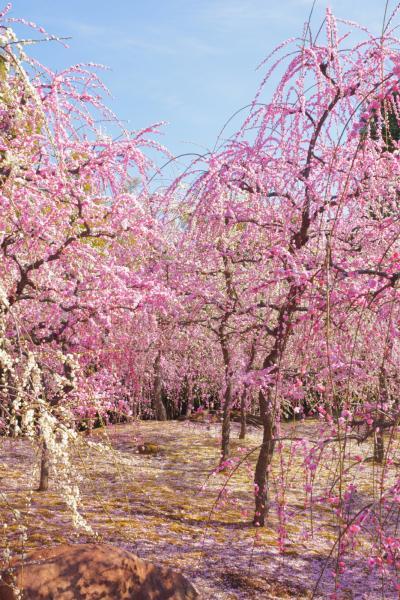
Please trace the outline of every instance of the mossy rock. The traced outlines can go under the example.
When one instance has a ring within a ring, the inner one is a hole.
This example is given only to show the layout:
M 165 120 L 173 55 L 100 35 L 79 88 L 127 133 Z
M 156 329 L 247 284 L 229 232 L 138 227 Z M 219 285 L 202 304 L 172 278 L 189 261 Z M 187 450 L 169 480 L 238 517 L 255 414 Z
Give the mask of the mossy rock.
M 158 445 L 154 443 L 144 442 L 146 443 L 140 444 L 136 447 L 138 453 L 142 455 L 159 455 L 163 453 L 163 452 L 162 448 Z

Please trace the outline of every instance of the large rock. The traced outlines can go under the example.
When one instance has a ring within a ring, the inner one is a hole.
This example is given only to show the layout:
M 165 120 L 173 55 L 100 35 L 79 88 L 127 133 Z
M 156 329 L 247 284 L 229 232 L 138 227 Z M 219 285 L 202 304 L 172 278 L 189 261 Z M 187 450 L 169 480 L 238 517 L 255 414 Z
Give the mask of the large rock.
M 15 600 L 20 597 L 11 589 L 13 582 L 21 592 L 23 600 L 193 600 L 201 598 L 195 589 L 183 575 L 170 569 L 159 567 L 143 560 L 124 550 L 104 544 L 75 544 L 73 545 L 62 545 L 30 553 L 23 563 L 17 563 L 10 569 L 2 573 L 3 583 L 0 582 L 0 600 Z

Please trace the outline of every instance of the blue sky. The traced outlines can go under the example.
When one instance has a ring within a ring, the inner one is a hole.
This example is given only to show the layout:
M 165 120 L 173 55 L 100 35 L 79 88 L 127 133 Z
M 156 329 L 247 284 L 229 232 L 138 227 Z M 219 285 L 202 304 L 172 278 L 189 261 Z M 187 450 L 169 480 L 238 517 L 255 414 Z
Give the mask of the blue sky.
M 91 61 L 107 65 L 112 69 L 103 76 L 113 95 L 110 105 L 119 117 L 129 122 L 129 128 L 136 129 L 160 120 L 169 121 L 161 141 L 175 154 L 187 152 L 202 152 L 202 148 L 212 147 L 222 125 L 239 108 L 251 102 L 262 74 L 255 70 L 258 63 L 283 39 L 299 35 L 312 5 L 311 0 L 61 0 L 14 0 L 12 15 L 35 21 L 52 33 L 72 37 L 68 51 L 54 43 L 39 45 L 29 51 L 56 70 L 77 62 Z M 336 15 L 360 22 L 379 34 L 386 0 L 331 0 L 330 5 Z M 315 29 L 319 26 L 327 4 L 326 0 L 318 0 L 313 20 Z

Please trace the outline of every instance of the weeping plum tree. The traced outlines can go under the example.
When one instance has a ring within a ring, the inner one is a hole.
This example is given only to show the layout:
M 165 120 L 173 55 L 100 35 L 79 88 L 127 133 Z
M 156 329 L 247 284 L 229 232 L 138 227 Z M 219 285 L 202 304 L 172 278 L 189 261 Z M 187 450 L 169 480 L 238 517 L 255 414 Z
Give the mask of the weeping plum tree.
M 328 10 L 325 24 L 326 42 L 313 42 L 312 37 L 300 40 L 300 49 L 277 58 L 274 52 L 265 63 L 268 70 L 244 124 L 223 149 L 209 158 L 207 167 L 190 187 L 188 195 L 195 204 L 191 238 L 196 240 L 216 229 L 225 262 L 229 264 L 236 261 L 242 266 L 241 282 L 246 281 L 246 304 L 238 293 L 227 305 L 231 339 L 241 330 L 246 330 L 245 319 L 253 321 L 251 327 L 262 318 L 265 350 L 260 367 L 259 409 L 263 425 L 263 437 L 255 472 L 255 525 L 264 525 L 269 503 L 269 471 L 280 429 L 283 391 L 289 399 L 293 390 L 285 379 L 285 361 L 288 348 L 293 347 L 308 318 L 312 332 L 325 347 L 321 402 L 329 415 L 339 415 L 347 401 L 337 400 L 336 388 L 339 384 L 331 366 L 335 361 L 331 340 L 333 329 L 331 310 L 340 294 L 342 310 L 354 304 L 354 278 L 360 288 L 360 296 L 366 303 L 373 288 L 377 295 L 396 293 L 398 276 L 387 261 L 390 244 L 398 245 L 398 219 L 385 220 L 384 214 L 377 219 L 371 214 L 371 203 L 376 203 L 378 197 L 391 205 L 398 178 L 397 137 L 391 137 L 391 153 L 381 151 L 388 148 L 387 131 L 382 123 L 365 137 L 365 116 L 360 118 L 361 110 L 370 99 L 378 97 L 383 101 L 391 94 L 390 129 L 398 115 L 397 96 L 393 94 L 393 81 L 397 82 L 399 58 L 391 46 L 391 32 L 377 42 L 373 39 L 351 47 L 338 35 L 336 21 Z M 260 97 L 273 72 L 286 61 L 287 66 L 270 101 L 260 106 Z M 390 228 L 375 246 L 371 246 L 372 232 L 382 231 L 383 223 Z M 241 232 L 240 242 L 234 251 L 226 242 L 227 236 Z M 203 266 L 214 249 L 206 240 L 203 247 Z M 298 373 L 314 369 L 306 363 L 294 366 Z M 370 372 L 379 379 L 382 370 L 375 364 Z M 216 274 L 211 266 L 204 288 Z M 218 301 L 223 282 L 213 294 L 213 301 Z M 357 336 L 357 331 L 349 329 L 348 336 Z M 392 69 L 385 71 L 388 58 Z M 232 306 L 237 318 L 232 321 Z M 362 236 L 369 227 L 370 235 Z M 362 269 L 363 262 L 371 267 Z
M 326 23 L 327 43 L 325 47 L 305 44 L 291 63 L 271 103 L 261 116 L 257 110 L 250 118 L 249 123 L 261 121 L 260 132 L 253 146 L 255 166 L 265 150 L 271 171 L 263 167 L 260 176 L 245 184 L 260 193 L 275 188 L 281 199 L 279 204 L 291 226 L 281 244 L 289 257 L 286 288 L 278 304 L 275 330 L 271 336 L 271 347 L 264 359 L 263 368 L 268 370 L 271 379 L 260 391 L 260 411 L 264 424 L 264 436 L 255 472 L 256 500 L 255 524 L 263 525 L 268 507 L 268 473 L 273 454 L 280 409 L 277 390 L 281 376 L 280 369 L 289 340 L 295 331 L 298 311 L 305 305 L 310 315 L 322 307 L 325 314 L 327 345 L 327 361 L 334 361 L 329 349 L 330 305 L 335 289 L 331 269 L 350 262 L 350 254 L 343 243 L 339 250 L 336 239 L 349 240 L 349 228 L 354 229 L 357 221 L 367 226 L 369 214 L 362 205 L 362 196 L 371 195 L 378 180 L 389 182 L 389 186 L 381 183 L 380 194 L 384 197 L 390 196 L 390 187 L 396 180 L 397 165 L 382 156 L 381 149 L 388 146 L 388 130 L 383 127 L 371 137 L 376 143 L 360 149 L 360 140 L 352 126 L 358 127 L 359 107 L 368 96 L 383 88 L 385 98 L 389 88 L 382 81 L 382 65 L 387 55 L 396 62 L 389 45 L 377 51 L 373 42 L 361 52 L 358 46 L 349 51 L 341 52 L 335 21 L 328 11 Z M 385 245 L 375 248 L 376 257 L 368 243 L 363 243 L 360 251 L 371 262 L 383 262 L 387 249 Z M 329 410 L 339 412 L 342 407 L 335 405 L 334 381 L 328 376 L 325 401 Z M 311 294 L 322 274 L 326 300 L 316 307 Z M 278 188 L 271 169 L 279 170 L 286 179 L 285 188 Z M 279 143 L 275 148 L 269 130 L 277 132 Z M 366 177 L 365 153 L 369 153 L 368 166 L 371 170 Z M 397 278 L 395 273 L 391 278 L 388 287 L 395 287 Z M 394 134 L 389 141 L 393 150 L 397 140 Z M 390 79 L 396 76 L 396 68 L 385 76 Z M 392 109 L 390 129 L 394 128 L 394 113 Z M 378 272 L 371 269 L 370 275 L 379 277 Z M 358 276 L 368 274 L 359 269 Z M 293 96 L 293 88 L 298 99 Z
M 224 168 L 222 157 L 215 157 L 214 172 L 210 171 L 196 182 L 190 192 L 194 212 L 190 224 L 181 239 L 178 268 L 181 294 L 186 293 L 185 310 L 190 314 L 185 321 L 187 327 L 191 327 L 194 335 L 202 328 L 210 334 L 209 342 L 219 354 L 222 422 L 221 441 L 221 466 L 230 458 L 230 439 L 231 411 L 243 387 L 243 378 L 253 365 L 256 355 L 256 344 L 265 314 L 272 310 L 271 306 L 260 301 L 253 289 L 266 273 L 262 263 L 263 253 L 261 249 L 264 243 L 268 243 L 268 234 L 262 230 L 256 232 L 257 208 L 250 215 L 245 193 L 235 194 L 227 187 L 218 189 L 219 168 Z M 218 194 L 217 201 L 204 204 L 203 199 L 208 189 L 213 189 L 213 194 Z
M 118 363 L 106 364 L 113 357 L 110 348 L 103 355 L 102 368 L 88 370 L 121 326 L 121 320 L 145 304 L 152 286 L 140 264 L 143 254 L 156 237 L 152 230 L 153 220 L 140 203 L 138 194 L 126 193 L 135 172 L 145 185 L 149 163 L 140 149 L 154 144 L 144 136 L 153 132 L 154 128 L 134 133 L 126 131 L 115 141 L 97 128 L 98 115 L 117 121 L 102 103 L 105 88 L 92 68 L 81 64 L 57 74 L 38 65 L 26 55 L 12 30 L 4 24 L 5 11 L 1 28 L 0 111 L 0 168 L 1 182 L 0 247 L 1 251 L 0 274 L 4 309 L 1 344 L 16 363 L 19 355 L 34 353 L 34 362 L 41 372 L 42 383 L 34 390 L 32 385 L 16 383 L 21 374 L 15 373 L 5 358 L 0 367 L 3 412 L 11 422 L 20 422 L 22 406 L 29 407 L 30 397 L 39 394 L 41 403 L 46 402 L 50 413 L 60 416 L 63 407 L 74 410 L 91 403 L 93 411 L 102 411 L 103 400 L 111 401 Z M 47 487 L 48 462 L 45 443 L 42 464 L 41 490 Z M 69 354 L 76 364 L 73 382 L 66 358 Z M 143 241 L 140 247 L 135 243 L 138 236 Z M 27 399 L 20 398 L 23 389 Z
M 322 309 L 324 316 L 328 367 L 335 359 L 330 343 L 330 306 L 340 279 L 334 279 L 333 272 L 345 275 L 340 285 L 349 282 L 349 264 L 355 265 L 349 245 L 355 229 L 377 228 L 364 201 L 377 194 L 392 203 L 393 186 L 397 185 L 398 160 L 387 160 L 381 149 L 388 149 L 388 129 L 381 125 L 363 148 L 356 130 L 360 129 L 359 108 L 367 98 L 379 90 L 383 99 L 391 96 L 391 107 L 396 102 L 392 86 L 397 74 L 397 56 L 392 52 L 389 39 L 377 50 L 374 41 L 361 49 L 359 45 L 342 52 L 335 21 L 328 11 L 326 22 L 327 46 L 304 44 L 295 58 L 291 58 L 289 66 L 271 102 L 265 110 L 255 110 L 245 126 L 260 122 L 259 133 L 251 148 L 253 152 L 250 170 L 260 174 L 245 182 L 251 193 L 273 193 L 279 196 L 279 209 L 290 223 L 280 243 L 285 252 L 286 285 L 277 305 L 276 324 L 271 336 L 271 346 L 264 359 L 263 366 L 269 373 L 269 380 L 260 391 L 260 411 L 264 424 L 263 440 L 255 472 L 256 500 L 255 523 L 263 526 L 268 508 L 268 473 L 273 454 L 280 411 L 278 390 L 282 376 L 281 367 L 290 338 L 295 334 L 298 312 L 307 307 L 309 316 Z M 385 222 L 392 230 L 383 242 L 371 248 L 370 239 L 360 239 L 359 253 L 372 269 L 355 269 L 352 277 L 363 277 L 362 284 L 371 286 L 364 292 L 365 298 L 376 285 L 376 295 L 368 301 L 371 306 L 379 294 L 396 289 L 398 272 L 379 271 L 377 264 L 387 264 L 387 251 L 391 243 L 398 244 L 398 224 Z M 339 414 L 343 407 L 335 402 L 335 383 L 329 368 L 325 390 L 325 403 L 329 411 Z M 395 67 L 382 77 L 383 63 L 389 56 Z M 323 286 L 325 298 L 313 296 L 317 282 Z M 382 369 L 378 360 L 372 371 L 381 383 Z M 393 134 L 390 140 L 392 152 L 399 142 Z M 286 180 L 284 185 L 273 174 L 274 169 Z M 392 132 L 396 113 L 394 109 L 390 113 Z M 379 278 L 388 280 L 379 290 Z M 354 301 L 345 296 L 350 290 L 345 288 L 344 302 Z M 366 281 L 365 274 L 376 279 Z M 281 222 L 281 231 L 285 231 L 285 223 Z M 277 219 L 274 206 L 273 215 Z

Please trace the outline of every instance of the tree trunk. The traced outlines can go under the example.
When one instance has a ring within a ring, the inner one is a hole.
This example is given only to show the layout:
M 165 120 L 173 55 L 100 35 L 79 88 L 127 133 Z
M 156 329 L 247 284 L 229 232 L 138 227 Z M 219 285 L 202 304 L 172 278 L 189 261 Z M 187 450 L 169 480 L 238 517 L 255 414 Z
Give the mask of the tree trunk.
M 163 391 L 163 387 L 161 367 L 161 352 L 158 352 L 155 362 L 154 369 L 155 373 L 153 395 L 153 400 L 156 420 L 161 421 L 167 421 L 167 416 L 166 409 L 162 397 Z
M 231 313 L 228 309 L 224 314 L 219 327 L 219 339 L 223 356 L 225 371 L 225 388 L 223 406 L 222 439 L 221 444 L 221 459 L 220 464 L 224 463 L 230 456 L 230 424 L 231 416 L 232 394 L 231 352 L 226 330 Z M 222 258 L 224 267 L 224 276 L 226 293 L 231 302 L 235 305 L 237 298 L 236 292 L 233 285 L 232 273 L 230 260 L 226 254 L 222 254 Z M 225 224 L 228 225 L 228 221 L 225 216 Z
M 253 521 L 254 526 L 265 526 L 265 519 L 268 513 L 269 507 L 269 467 L 271 463 L 273 455 L 275 442 L 274 441 L 274 423 L 271 398 L 270 399 L 271 390 L 269 390 L 267 398 L 262 390 L 259 394 L 260 412 L 263 425 L 263 441 L 260 450 L 256 466 L 254 484 L 255 482 L 255 513 Z
M 241 397 L 240 408 L 240 422 L 241 426 L 240 430 L 239 439 L 245 439 L 247 431 L 246 416 L 246 404 L 247 390 L 243 390 Z
M 50 465 L 49 450 L 44 440 L 42 444 L 41 454 L 40 477 L 40 481 L 39 486 L 37 491 L 47 491 L 49 484 L 49 473 Z
M 132 421 L 135 421 L 137 417 L 138 408 L 137 403 L 137 401 L 134 396 L 132 396 L 130 406 L 131 404 Z
M 260 390 L 259 396 L 260 414 L 263 425 L 263 440 L 256 467 L 254 480 L 256 489 L 255 502 L 255 512 L 253 523 L 259 526 L 264 526 L 269 507 L 269 491 L 268 487 L 269 469 L 272 460 L 274 449 L 274 422 L 275 418 L 272 398 L 273 388 L 271 384 L 266 391 Z M 274 334 L 275 339 L 273 347 L 265 358 L 263 364 L 263 369 L 273 369 L 276 375 L 279 371 L 279 362 L 285 350 L 292 328 L 291 318 L 300 302 L 305 286 L 293 284 L 290 288 L 286 302 L 280 308 L 277 325 Z
M 380 428 L 379 431 L 375 431 L 374 436 L 374 461 L 379 464 L 382 464 L 384 459 L 384 440 L 383 433 Z
M 222 431 L 221 454 L 221 463 L 225 462 L 229 458 L 230 454 L 230 430 L 231 414 L 232 392 L 232 386 L 230 380 L 228 380 L 226 390 L 224 396 L 223 412 Z
M 223 329 L 223 325 L 220 326 L 220 342 L 224 361 L 225 373 L 225 389 L 223 401 L 223 417 L 222 426 L 221 449 L 221 455 L 220 464 L 224 463 L 230 456 L 230 428 L 231 416 L 232 394 L 232 376 L 230 367 L 231 363 L 230 350 L 225 337 Z

